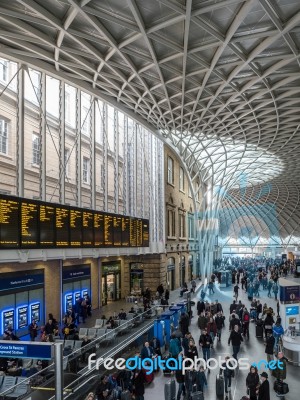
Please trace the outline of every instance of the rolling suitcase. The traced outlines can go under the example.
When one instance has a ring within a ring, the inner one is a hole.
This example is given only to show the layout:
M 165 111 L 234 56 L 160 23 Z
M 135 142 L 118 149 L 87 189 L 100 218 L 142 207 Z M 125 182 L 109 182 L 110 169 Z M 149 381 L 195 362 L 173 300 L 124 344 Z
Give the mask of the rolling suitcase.
M 263 327 L 262 325 L 258 325 L 257 323 L 256 328 L 256 337 L 259 338 L 263 338 Z
M 121 400 L 131 400 L 131 394 L 129 390 L 125 390 L 121 392 Z
M 274 383 L 274 390 L 277 394 L 282 395 L 284 395 L 288 393 L 289 392 L 289 388 L 287 383 L 276 380 Z
M 193 400 L 204 400 L 204 396 L 203 392 L 198 391 L 196 392 L 191 393 L 191 395 L 190 399 Z
M 224 393 L 224 380 L 223 376 L 219 375 L 217 375 L 216 380 L 216 393 L 217 397 L 222 397 L 223 399 Z
M 175 381 L 176 380 L 172 379 L 165 383 L 164 390 L 164 392 L 165 400 L 175 400 L 176 398 L 176 386 Z

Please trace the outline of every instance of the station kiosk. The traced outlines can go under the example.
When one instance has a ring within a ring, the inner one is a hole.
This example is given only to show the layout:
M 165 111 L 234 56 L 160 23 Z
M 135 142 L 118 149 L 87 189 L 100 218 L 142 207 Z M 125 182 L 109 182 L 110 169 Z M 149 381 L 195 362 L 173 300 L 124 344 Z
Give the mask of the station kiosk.
M 175 311 L 168 310 L 170 311 L 165 311 L 161 316 L 161 321 L 163 321 L 165 326 L 165 338 L 168 344 L 170 341 L 171 335 L 174 329 L 174 317 Z

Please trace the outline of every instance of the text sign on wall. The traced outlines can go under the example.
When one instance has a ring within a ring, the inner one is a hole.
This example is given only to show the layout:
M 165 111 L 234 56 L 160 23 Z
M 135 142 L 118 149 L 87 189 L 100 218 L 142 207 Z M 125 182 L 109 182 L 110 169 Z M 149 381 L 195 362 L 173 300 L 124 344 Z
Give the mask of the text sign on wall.
M 280 301 L 287 302 L 296 302 L 300 301 L 300 286 L 281 286 L 280 289 Z
M 52 351 L 53 345 L 50 343 L 32 343 L 16 341 L 0 341 L 0 358 L 22 358 L 43 359 L 50 360 L 52 357 Z

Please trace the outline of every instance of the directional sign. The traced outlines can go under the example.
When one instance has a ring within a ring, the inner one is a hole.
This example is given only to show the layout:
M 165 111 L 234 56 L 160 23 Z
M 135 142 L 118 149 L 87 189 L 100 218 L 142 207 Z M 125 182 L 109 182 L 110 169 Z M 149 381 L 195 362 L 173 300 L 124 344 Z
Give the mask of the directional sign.
M 0 341 L 0 358 L 23 358 L 40 359 L 44 359 L 48 360 L 52 359 L 52 353 L 53 343 L 30 343 L 22 341 Z

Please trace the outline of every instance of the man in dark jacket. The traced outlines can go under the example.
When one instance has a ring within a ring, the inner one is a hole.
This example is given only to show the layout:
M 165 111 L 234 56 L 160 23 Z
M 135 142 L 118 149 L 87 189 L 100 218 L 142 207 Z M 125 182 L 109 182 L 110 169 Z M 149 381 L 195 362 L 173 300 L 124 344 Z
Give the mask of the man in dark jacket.
M 265 353 L 267 354 L 267 361 L 269 362 L 273 360 L 274 349 L 275 339 L 273 335 L 269 333 L 268 332 L 266 339 Z
M 141 354 L 141 358 L 142 360 L 146 358 L 152 358 L 153 354 L 154 356 L 154 351 L 152 347 L 149 344 L 149 342 L 145 342 L 144 347 L 142 349 Z
M 199 345 L 202 349 L 203 353 L 203 359 L 207 361 L 210 357 L 210 349 L 213 342 L 211 336 L 207 333 L 207 329 L 205 328 L 202 333 L 199 340 Z M 210 372 L 210 369 L 208 369 L 208 372 Z
M 182 372 L 182 369 L 177 369 L 175 373 L 175 377 L 178 384 L 179 385 L 177 395 L 177 400 L 180 400 L 181 398 L 181 396 L 182 394 L 185 399 L 186 392 L 185 385 L 185 377 Z
M 157 355 L 161 355 L 161 347 L 160 340 L 158 338 L 154 337 L 153 338 L 150 342 L 150 347 L 152 347 L 154 351 L 155 354 Z
M 235 312 L 236 308 L 236 301 L 234 300 L 232 304 L 230 306 L 230 314 L 232 314 L 234 310 Z
M 208 322 L 208 318 L 205 315 L 203 311 L 200 316 L 198 318 L 198 326 L 201 331 L 206 327 Z
M 262 382 L 260 386 L 259 385 L 258 396 L 258 400 L 270 400 L 270 388 L 268 379 L 268 375 L 265 371 L 260 374 Z
M 144 384 L 145 380 L 144 378 L 144 374 L 142 370 L 136 370 L 134 374 L 133 380 L 135 399 L 138 400 L 144 400 L 144 395 L 145 391 Z
M 241 323 L 239 319 L 240 318 L 237 318 L 235 314 L 232 314 L 232 319 L 230 321 L 230 331 L 232 331 L 236 325 L 239 327 L 240 330 L 241 324 Z
M 222 365 L 222 369 L 220 371 L 220 375 L 224 374 L 222 375 L 224 376 L 225 390 L 225 399 L 229 397 L 227 395 L 231 387 L 231 380 L 234 376 L 234 371 L 235 370 L 231 369 L 232 365 L 229 360 L 231 358 L 228 356 L 225 357 L 225 361 Z
M 204 301 L 200 301 L 200 299 L 197 303 L 197 312 L 199 316 L 203 311 L 205 311 L 205 305 Z
M 221 312 L 218 312 L 217 316 L 215 317 L 215 321 L 217 329 L 217 333 L 218 341 L 222 340 L 221 339 L 221 334 L 224 323 L 224 316 L 222 316 Z
M 233 330 L 232 330 L 228 340 L 228 345 L 230 345 L 230 341 L 232 343 L 233 351 L 233 356 L 237 361 L 237 356 L 240 349 L 241 342 L 243 342 L 243 339 L 241 334 L 239 331 L 239 326 L 237 325 L 235 325 Z

